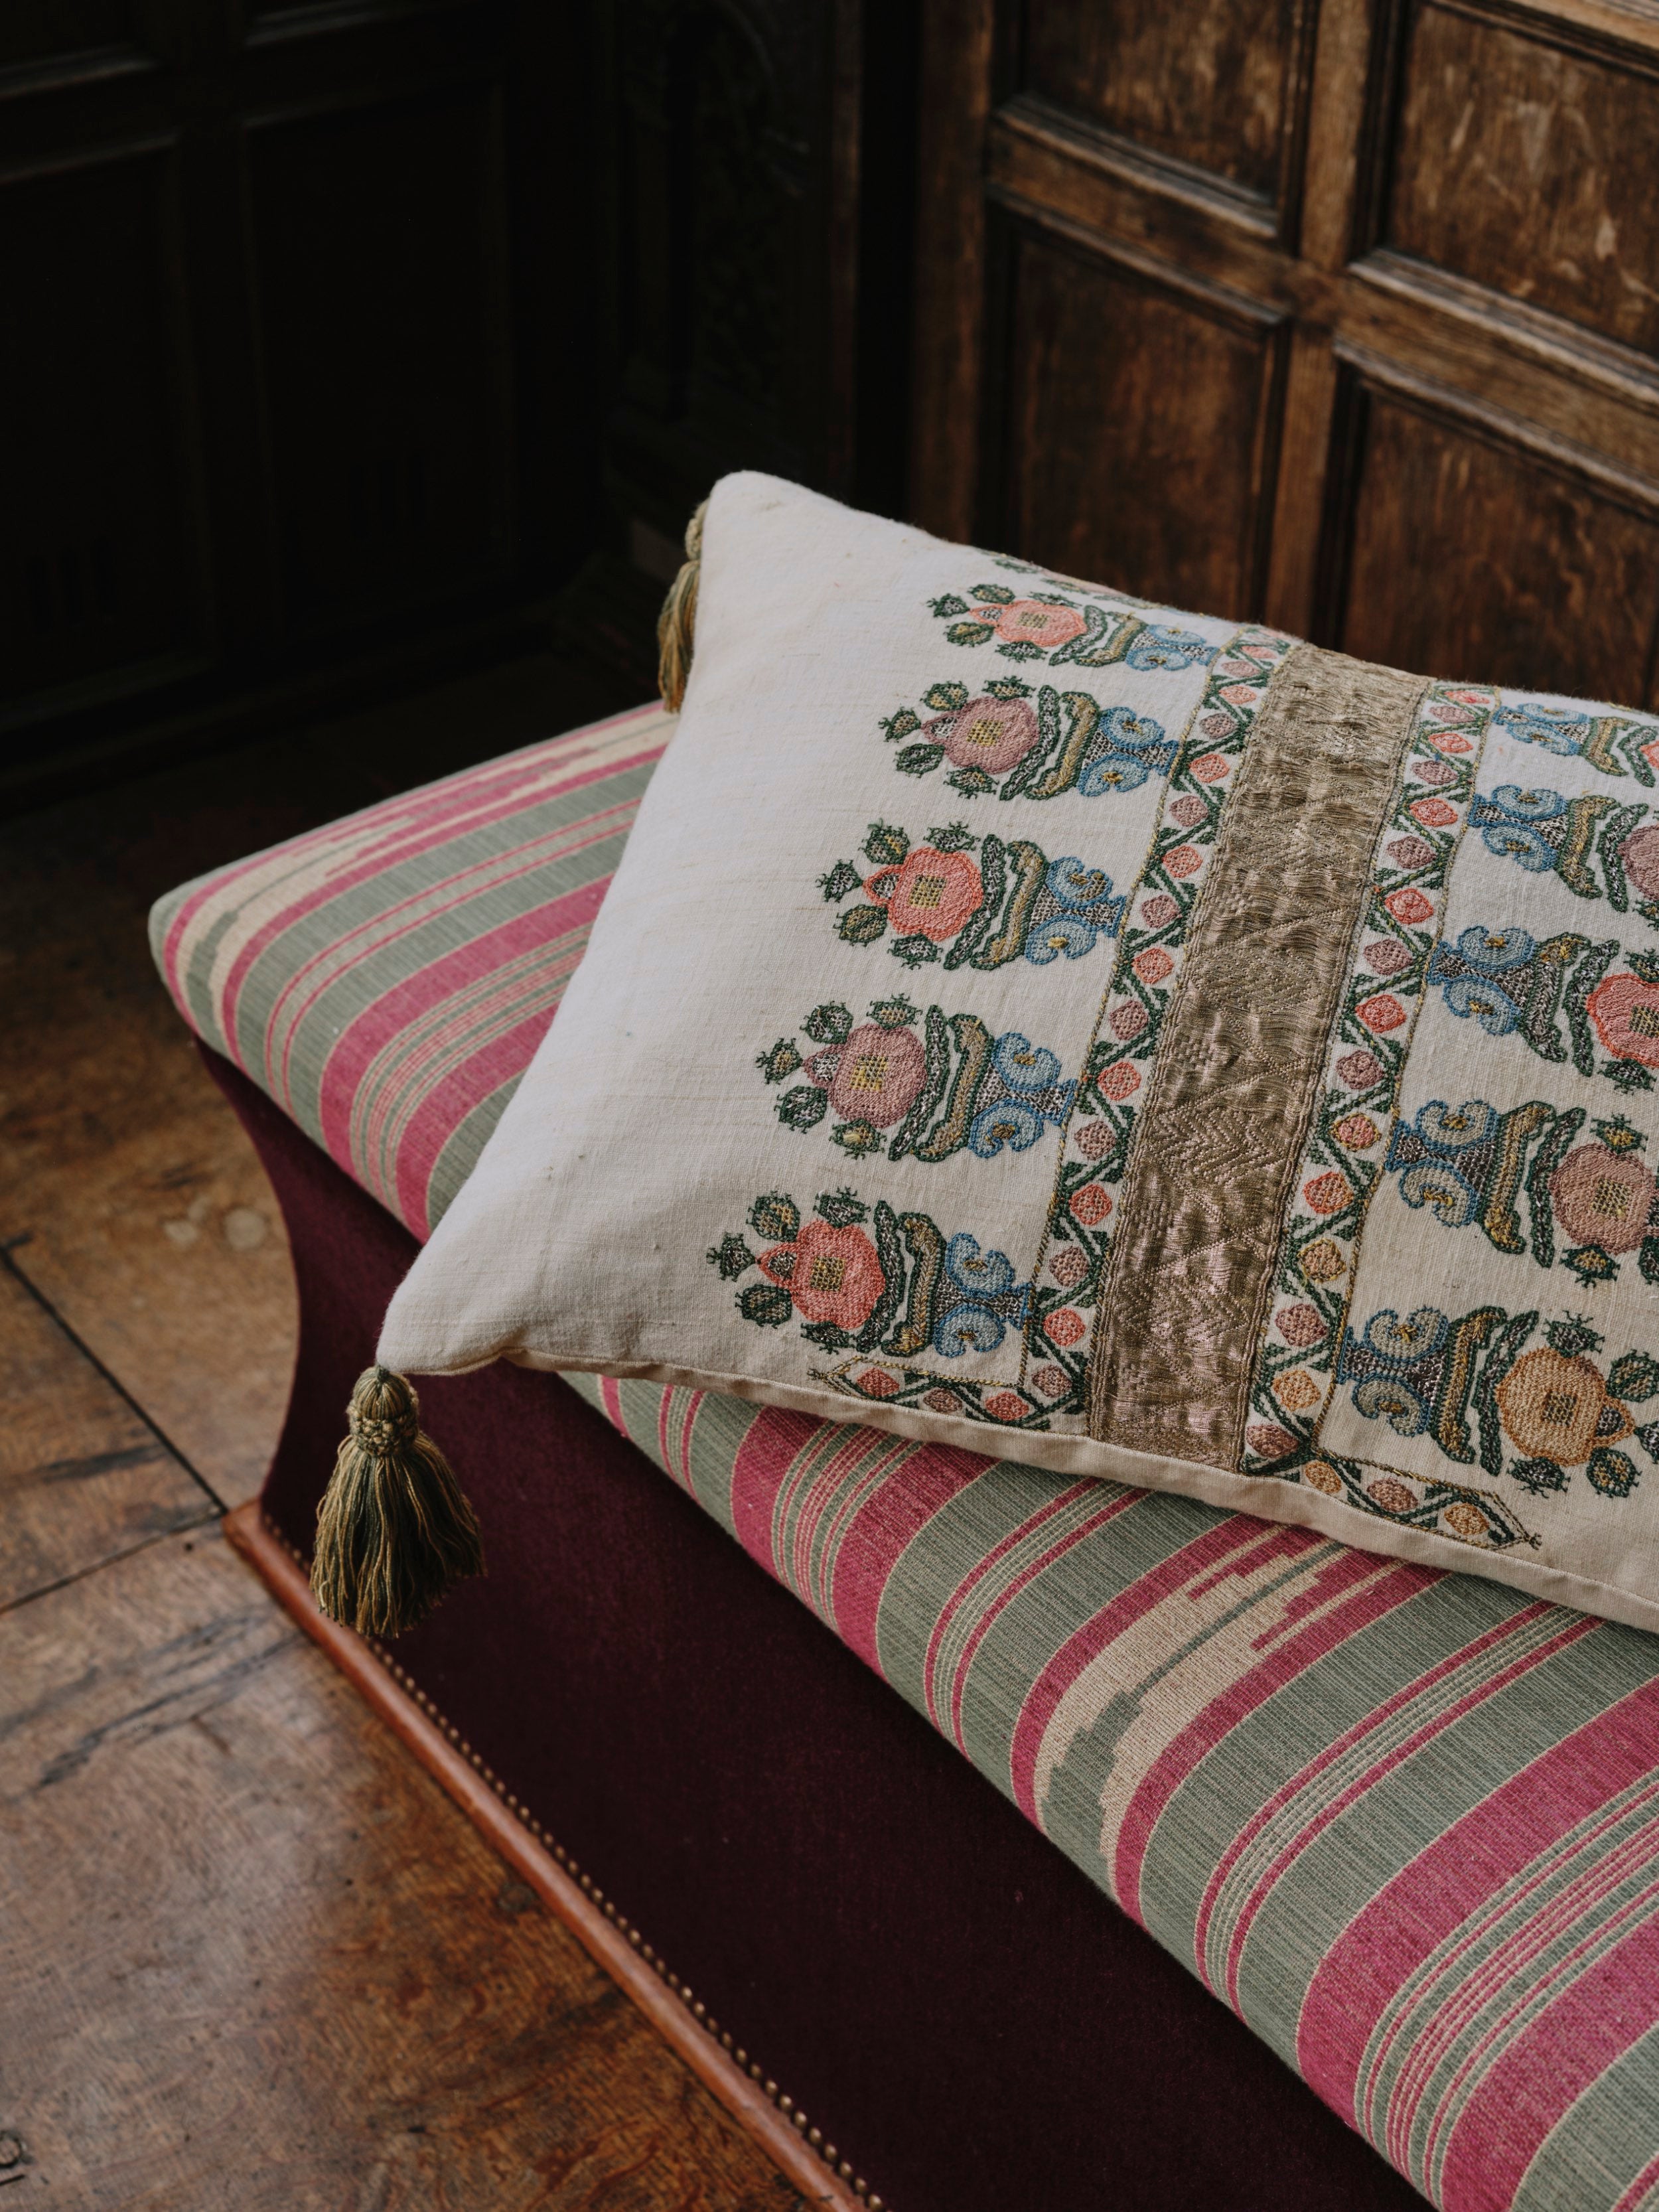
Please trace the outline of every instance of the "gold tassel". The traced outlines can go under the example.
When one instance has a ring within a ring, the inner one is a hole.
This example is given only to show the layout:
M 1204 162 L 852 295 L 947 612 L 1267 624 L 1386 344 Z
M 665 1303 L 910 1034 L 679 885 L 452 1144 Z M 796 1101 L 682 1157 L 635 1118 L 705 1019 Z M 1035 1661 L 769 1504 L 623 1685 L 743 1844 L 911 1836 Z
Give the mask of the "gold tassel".
M 349 1435 L 340 1446 L 332 1476 L 319 1507 L 311 1587 L 320 1612 L 368 1637 L 394 1637 L 418 1623 L 439 1602 L 452 1582 L 484 1572 L 480 1534 L 472 1511 L 441 1450 L 418 1427 L 418 1397 L 404 1376 L 378 1364 L 360 1375 L 348 1409 Z
M 668 710 L 678 713 L 683 703 L 692 658 L 700 570 L 702 529 L 708 505 L 707 499 L 696 509 L 685 532 L 686 558 L 669 591 L 658 620 L 659 689 Z

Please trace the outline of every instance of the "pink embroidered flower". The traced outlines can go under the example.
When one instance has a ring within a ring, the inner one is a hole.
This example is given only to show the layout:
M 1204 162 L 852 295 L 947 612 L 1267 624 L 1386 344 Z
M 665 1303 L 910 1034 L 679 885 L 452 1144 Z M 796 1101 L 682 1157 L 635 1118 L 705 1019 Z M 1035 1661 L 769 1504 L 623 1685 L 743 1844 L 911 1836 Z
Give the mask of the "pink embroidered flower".
M 1249 1449 L 1260 1458 L 1271 1462 L 1285 1457 L 1296 1448 L 1296 1438 L 1281 1426 L 1271 1423 L 1249 1425 L 1246 1431 L 1246 1442 Z
M 1636 830 L 1623 840 L 1618 850 L 1631 880 L 1645 898 L 1659 897 L 1659 823 L 1651 823 Z
M 884 1288 L 884 1276 L 874 1243 L 857 1226 L 837 1226 L 816 1219 L 806 1224 L 793 1243 L 776 1246 L 759 1258 L 760 1270 L 787 1290 L 797 1310 L 810 1322 L 830 1322 L 852 1332 L 863 1327 Z
M 1429 797 L 1413 801 L 1407 810 L 1413 817 L 1427 828 L 1449 828 L 1457 821 L 1456 809 L 1443 799 Z
M 1102 1120 L 1095 1119 L 1083 1121 L 1075 1139 L 1075 1150 L 1085 1158 L 1097 1161 L 1112 1150 L 1116 1141 L 1115 1135 L 1109 1124 Z
M 1382 1079 L 1383 1071 L 1380 1063 L 1370 1052 L 1359 1048 L 1345 1054 L 1335 1063 L 1335 1073 L 1342 1082 L 1354 1091 L 1367 1091 Z
M 1151 987 L 1160 983 L 1172 972 L 1175 963 L 1172 956 L 1162 947 L 1152 946 L 1146 948 L 1135 956 L 1132 964 L 1134 974 L 1144 983 Z
M 1200 782 L 1212 783 L 1223 780 L 1228 773 L 1231 763 L 1224 756 L 1212 752 L 1200 757 L 1193 763 L 1191 773 Z
M 1068 1379 L 1064 1370 L 1057 1366 L 1047 1365 L 1036 1370 L 1031 1378 L 1033 1386 L 1044 1395 L 1052 1398 L 1063 1395 L 1068 1388 Z
M 1140 1087 L 1142 1079 L 1139 1071 L 1127 1061 L 1121 1060 L 1103 1069 L 1097 1079 L 1097 1087 L 1103 1096 L 1113 1101 L 1120 1101 L 1130 1096 Z
M 1409 948 L 1393 939 L 1379 939 L 1364 946 L 1364 957 L 1373 970 L 1380 975 L 1394 975 L 1410 964 L 1413 957 Z
M 898 868 L 884 870 L 866 879 L 866 889 L 872 900 L 887 908 L 890 926 L 899 936 L 920 934 L 938 944 L 955 935 L 984 902 L 980 871 L 971 858 L 963 853 L 943 853 L 924 845 L 914 850 Z
M 1431 734 L 1430 740 L 1442 754 L 1456 757 L 1465 756 L 1473 750 L 1473 741 L 1463 734 L 1449 731 L 1437 731 Z
M 1317 1311 L 1311 1304 L 1302 1303 L 1285 1309 L 1278 1315 L 1275 1324 L 1285 1342 L 1297 1348 L 1305 1348 L 1322 1340 L 1326 1334 L 1326 1328 Z
M 1616 1058 L 1632 1060 L 1650 1066 L 1659 1066 L 1659 983 L 1647 983 L 1631 973 L 1619 973 L 1607 978 L 1589 998 L 1589 1012 L 1606 1049 Z
M 900 1121 L 916 1098 L 926 1076 L 926 1053 L 921 1042 L 909 1028 L 890 1029 L 870 1022 L 854 1029 L 842 1046 L 831 1048 L 836 1062 L 832 1080 L 828 1085 L 830 1104 L 837 1114 L 885 1129 Z M 808 1073 L 816 1075 L 815 1062 L 826 1055 L 815 1055 L 807 1064 Z
M 1209 810 L 1206 801 L 1195 793 L 1182 795 L 1173 801 L 1169 809 L 1170 818 L 1178 826 L 1185 830 L 1191 830 L 1206 818 Z
M 1036 714 L 1024 700 L 999 700 L 986 695 L 971 700 L 961 708 L 926 724 L 927 732 L 942 743 L 947 757 L 957 768 L 975 768 L 991 775 L 999 775 L 1021 761 L 1037 742 L 1039 732 Z
M 991 1393 L 983 1401 L 983 1411 L 994 1419 L 1004 1423 L 1016 1423 L 1024 1419 L 1032 1409 L 1024 1399 L 1012 1391 L 1005 1389 Z
M 897 1393 L 901 1387 L 899 1380 L 889 1371 L 875 1368 L 867 1369 L 856 1378 L 856 1386 L 863 1395 L 880 1400 L 888 1398 Z
M 1143 924 L 1151 929 L 1161 928 L 1175 919 L 1179 910 L 1177 902 L 1167 893 L 1155 893 L 1143 901 L 1139 915 Z
M 1074 1193 L 1070 1201 L 1070 1212 L 1085 1227 L 1096 1227 L 1109 1215 L 1113 1208 L 1112 1199 L 1101 1185 L 1091 1182 Z
M 1076 1310 L 1067 1307 L 1050 1314 L 1043 1322 L 1043 1332 L 1052 1342 L 1063 1348 L 1068 1347 L 1077 1343 L 1086 1332 L 1086 1324 L 1082 1316 Z
M 943 1414 L 957 1414 L 962 1411 L 961 1402 L 955 1392 L 943 1388 L 935 1388 L 924 1395 L 921 1403 L 929 1409 Z
M 1113 1036 L 1121 1042 L 1128 1042 L 1145 1030 L 1148 1024 L 1149 1018 L 1145 1008 L 1136 1000 L 1124 1000 L 1113 1009 L 1109 1018 L 1108 1025 Z
M 1433 902 L 1420 891 L 1411 886 L 1390 893 L 1384 902 L 1392 915 L 1403 925 L 1411 926 L 1421 923 L 1431 918 L 1435 911 Z
M 1450 763 L 1443 760 L 1420 760 L 1413 763 L 1413 772 L 1418 781 L 1432 787 L 1441 787 L 1455 781 L 1459 772 Z
M 1414 836 L 1406 835 L 1393 840 L 1386 848 L 1389 855 L 1401 870 L 1414 870 L 1429 865 L 1435 858 L 1434 849 L 1425 841 Z
M 1352 1194 L 1352 1188 L 1346 1177 L 1339 1171 L 1332 1170 L 1311 1179 L 1304 1188 L 1303 1197 L 1311 1211 L 1319 1215 L 1326 1215 L 1337 1212 L 1347 1202 Z
M 1073 1286 L 1087 1274 L 1089 1263 L 1085 1255 L 1079 1247 L 1068 1245 L 1061 1248 L 1049 1261 L 1049 1271 L 1054 1280 L 1066 1289 Z
M 1386 1033 L 1401 1026 L 1407 1019 L 1406 1011 L 1394 994 L 1384 993 L 1376 994 L 1362 1003 L 1357 1010 L 1359 1019 L 1370 1028 L 1380 1033 Z
M 1224 686 L 1219 696 L 1227 703 L 1237 708 L 1245 708 L 1255 704 L 1264 696 L 1259 685 L 1248 683 L 1234 683 Z
M 1346 1116 L 1336 1124 L 1332 1133 L 1336 1140 L 1350 1150 L 1365 1150 L 1376 1145 L 1379 1139 L 1381 1133 L 1376 1124 L 1367 1114 L 1357 1113 Z
M 1580 1244 L 1595 1244 L 1614 1255 L 1632 1250 L 1642 1243 L 1647 1232 L 1658 1187 L 1653 1174 L 1631 1152 L 1617 1152 L 1603 1143 L 1589 1143 L 1571 1152 L 1550 1178 L 1550 1196 L 1555 1217 L 1566 1236 Z
M 1078 610 L 1029 599 L 1016 600 L 1000 606 L 974 609 L 971 618 L 993 627 L 998 637 L 1005 642 L 1030 644 L 1048 651 L 1077 637 L 1086 626 L 1085 617 Z
M 1366 1486 L 1366 1494 L 1385 1512 L 1401 1514 L 1412 1510 L 1419 1503 L 1416 1493 L 1396 1478 L 1385 1476 L 1376 1479 Z

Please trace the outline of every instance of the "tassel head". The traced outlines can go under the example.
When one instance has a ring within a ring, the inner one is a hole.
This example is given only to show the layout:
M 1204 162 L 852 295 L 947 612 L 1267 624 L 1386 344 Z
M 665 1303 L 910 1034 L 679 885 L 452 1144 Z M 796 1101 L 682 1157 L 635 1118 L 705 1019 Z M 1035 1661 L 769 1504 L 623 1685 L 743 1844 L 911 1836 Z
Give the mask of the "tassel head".
M 685 538 L 687 558 L 671 586 L 658 620 L 659 689 L 668 710 L 678 713 L 682 707 L 692 659 L 699 582 L 702 529 L 708 505 L 706 499 L 696 510 L 686 529 Z
M 441 1449 L 420 1428 L 418 1397 L 404 1376 L 378 1364 L 360 1375 L 347 1410 L 348 1431 L 319 1510 L 311 1584 L 319 1611 L 368 1637 L 393 1637 L 413 1626 L 437 1604 L 453 1582 L 484 1572 L 480 1534 L 472 1511 Z

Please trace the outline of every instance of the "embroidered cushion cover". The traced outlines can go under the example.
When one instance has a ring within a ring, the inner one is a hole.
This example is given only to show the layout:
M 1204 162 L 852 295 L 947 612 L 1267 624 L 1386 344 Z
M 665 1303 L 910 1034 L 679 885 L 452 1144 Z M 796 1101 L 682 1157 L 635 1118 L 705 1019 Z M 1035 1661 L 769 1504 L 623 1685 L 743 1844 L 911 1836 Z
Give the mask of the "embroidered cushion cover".
M 1659 1065 L 1659 720 L 1369 666 L 1260 628 L 1175 613 L 856 514 L 776 480 L 745 474 L 718 487 L 704 528 L 695 655 L 684 707 L 556 1025 L 386 1317 L 382 1358 L 423 1372 L 492 1359 L 690 1382 L 1083 1474 L 1180 1491 L 1384 1551 L 1487 1574 L 1618 1619 L 1659 1626 L 1659 1380 L 1653 1069 Z

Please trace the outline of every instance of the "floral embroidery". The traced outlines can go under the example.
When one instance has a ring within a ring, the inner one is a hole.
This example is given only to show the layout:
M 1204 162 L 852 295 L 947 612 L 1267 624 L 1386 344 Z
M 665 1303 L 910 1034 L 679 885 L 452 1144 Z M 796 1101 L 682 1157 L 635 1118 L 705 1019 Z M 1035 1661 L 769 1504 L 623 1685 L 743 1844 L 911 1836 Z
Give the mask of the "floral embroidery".
M 1494 718 L 1494 727 L 1508 737 L 1561 757 L 1577 757 L 1610 778 L 1632 775 L 1639 784 L 1653 787 L 1659 767 L 1659 722 L 1631 715 L 1595 715 L 1577 708 L 1524 700 L 1501 703 Z
M 1469 806 L 1486 728 L 1498 702 L 1494 691 L 1436 684 L 1425 695 L 1378 860 L 1348 992 L 1334 1029 L 1327 1083 L 1291 1196 L 1272 1310 L 1257 1360 L 1242 1465 L 1247 1473 L 1282 1460 L 1298 1445 L 1310 1450 L 1332 1388 L 1358 1238 L 1384 1158 L 1414 1020 L 1422 1005 L 1449 872 Z M 1364 1498 L 1364 1483 L 1343 1479 L 1339 1486 L 1351 1501 Z M 1278 1386 L 1293 1372 L 1304 1378 L 1287 1403 Z
M 1481 831 L 1486 848 L 1533 873 L 1554 872 L 1573 894 L 1589 900 L 1605 896 L 1594 864 L 1599 859 L 1606 883 L 1605 894 L 1616 911 L 1627 911 L 1632 883 L 1641 896 L 1637 909 L 1644 918 L 1659 925 L 1659 823 L 1644 821 L 1650 810 L 1639 805 L 1620 805 L 1612 798 L 1597 793 L 1571 798 L 1548 788 L 1506 785 L 1474 799 L 1469 819 Z
M 895 763 L 902 773 L 921 776 L 950 763 L 949 785 L 966 794 L 1047 800 L 1073 789 L 1088 798 L 1136 790 L 1152 775 L 1166 775 L 1179 748 L 1160 723 L 1123 705 L 1103 708 L 1087 694 L 1043 687 L 1033 696 L 1030 686 L 1015 677 L 994 681 L 975 696 L 962 683 L 937 683 L 924 695 L 922 705 L 938 710 L 930 720 L 907 707 L 884 720 L 879 726 L 890 742 L 920 734 L 920 741 L 902 745 Z
M 1177 985 L 1186 931 L 1234 775 L 1273 672 L 1296 642 L 1280 633 L 1253 627 L 1240 630 L 1215 660 L 1181 759 L 1170 781 L 1150 854 L 1128 905 L 1115 971 L 1085 1060 L 1051 1202 L 1043 1259 L 1037 1269 L 1027 1350 L 1026 1387 L 1039 1389 L 1054 1416 L 1079 1416 L 1086 1407 L 1086 1380 L 1099 1282 L 1110 1242 L 1115 1200 L 1166 1008 Z
M 1573 1468 L 1582 1468 L 1591 1488 L 1607 1498 L 1628 1496 L 1641 1479 L 1637 1465 L 1620 1447 L 1633 1438 L 1650 1457 L 1659 1461 L 1659 1419 L 1639 1425 L 1630 1407 L 1659 1395 L 1659 1361 L 1644 1351 L 1626 1352 L 1603 1373 L 1589 1355 L 1602 1348 L 1602 1337 L 1581 1320 L 1547 1322 L 1543 1345 L 1524 1350 L 1540 1320 L 1535 1310 L 1515 1316 L 1489 1305 L 1455 1319 L 1426 1305 L 1406 1316 L 1387 1309 L 1346 1334 L 1338 1379 L 1349 1386 L 1355 1411 L 1407 1438 L 1426 1435 L 1449 1459 L 1480 1467 L 1492 1479 L 1505 1474 L 1534 1494 L 1566 1489 Z M 1505 1443 L 1522 1455 L 1504 1464 Z
M 1659 1066 L 1659 956 L 1628 953 L 1630 969 L 1607 973 L 1620 948 L 1616 939 L 1594 942 L 1578 933 L 1565 932 L 1540 942 L 1522 927 L 1479 924 L 1462 931 L 1455 945 L 1437 946 L 1427 975 L 1455 1016 L 1474 1020 L 1492 1036 L 1516 1036 L 1546 1061 L 1571 1063 L 1583 1076 L 1599 1072 L 1626 1091 L 1652 1088 L 1652 1068 Z M 1596 1068 L 1596 1042 L 1611 1057 Z
M 1414 1121 L 1395 1127 L 1383 1171 L 1398 1174 L 1400 1195 L 1413 1208 L 1425 1208 L 1448 1228 L 1477 1225 L 1499 1251 L 1527 1253 L 1546 1267 L 1556 1261 L 1558 1232 L 1568 1243 L 1559 1260 L 1587 1285 L 1615 1280 L 1620 1256 L 1636 1251 L 1644 1279 L 1659 1282 L 1659 1182 L 1638 1157 L 1646 1139 L 1622 1116 L 1595 1123 L 1595 1140 L 1571 1148 L 1586 1119 L 1583 1108 L 1559 1110 L 1535 1100 L 1504 1113 L 1476 1099 L 1453 1109 L 1439 1100 L 1420 1108 Z M 1524 1190 L 1530 1228 L 1522 1229 L 1520 1203 Z
M 1068 596 L 1048 590 L 1021 598 L 1004 584 L 985 583 L 972 586 L 968 599 L 949 592 L 929 602 L 933 615 L 946 623 L 945 636 L 953 645 L 975 647 L 996 640 L 998 652 L 1006 658 L 1093 668 L 1123 661 L 1137 672 L 1177 671 L 1213 661 L 1218 648 L 1195 634 L 1165 624 L 1146 622 L 1125 606 L 1103 606 L 1097 600 L 1079 607 Z
M 913 848 L 904 830 L 874 822 L 862 849 L 876 871 L 861 880 L 868 902 L 845 909 L 837 920 L 838 933 L 848 944 L 869 945 L 892 930 L 891 954 L 913 968 L 943 957 L 945 968 L 994 969 L 1022 957 L 1036 964 L 1083 957 L 1121 927 L 1124 902 L 1104 872 L 1070 856 L 1051 861 L 1030 841 L 973 836 L 961 823 L 930 829 L 927 843 Z M 859 871 L 851 861 L 838 861 L 818 882 L 827 901 L 836 903 L 861 885 Z
M 945 1359 L 996 1351 L 1011 1328 L 1022 1328 L 1029 1303 L 1030 1285 L 1017 1282 L 1012 1261 L 964 1231 L 946 1237 L 929 1217 L 915 1212 L 898 1213 L 884 1200 L 869 1207 L 845 1188 L 818 1196 L 809 1220 L 787 1193 L 768 1193 L 751 1206 L 748 1225 L 769 1247 L 757 1254 L 741 1236 L 728 1233 L 706 1256 L 725 1280 L 739 1280 L 753 1268 L 762 1279 L 739 1290 L 736 1302 L 744 1318 L 762 1327 L 779 1327 L 799 1316 L 804 1338 L 826 1349 L 881 1350 L 907 1359 L 929 1348 Z
M 833 1142 L 857 1158 L 886 1148 L 890 1158 L 939 1162 L 965 1150 L 981 1159 L 1029 1150 L 1051 1127 L 1064 1124 L 1076 1091 L 1075 1080 L 1062 1080 L 1058 1056 L 1012 1030 L 995 1037 L 976 1015 L 948 1015 L 936 1004 L 922 1011 L 902 994 L 873 1002 L 863 1024 L 839 1002 L 816 1007 L 802 1025 L 811 1048 L 804 1053 L 793 1038 L 781 1039 L 757 1060 L 765 1079 L 775 1085 L 800 1072 L 807 1080 L 781 1093 L 775 1106 L 785 1126 L 806 1132 L 832 1113 L 842 1117 L 830 1132 Z

